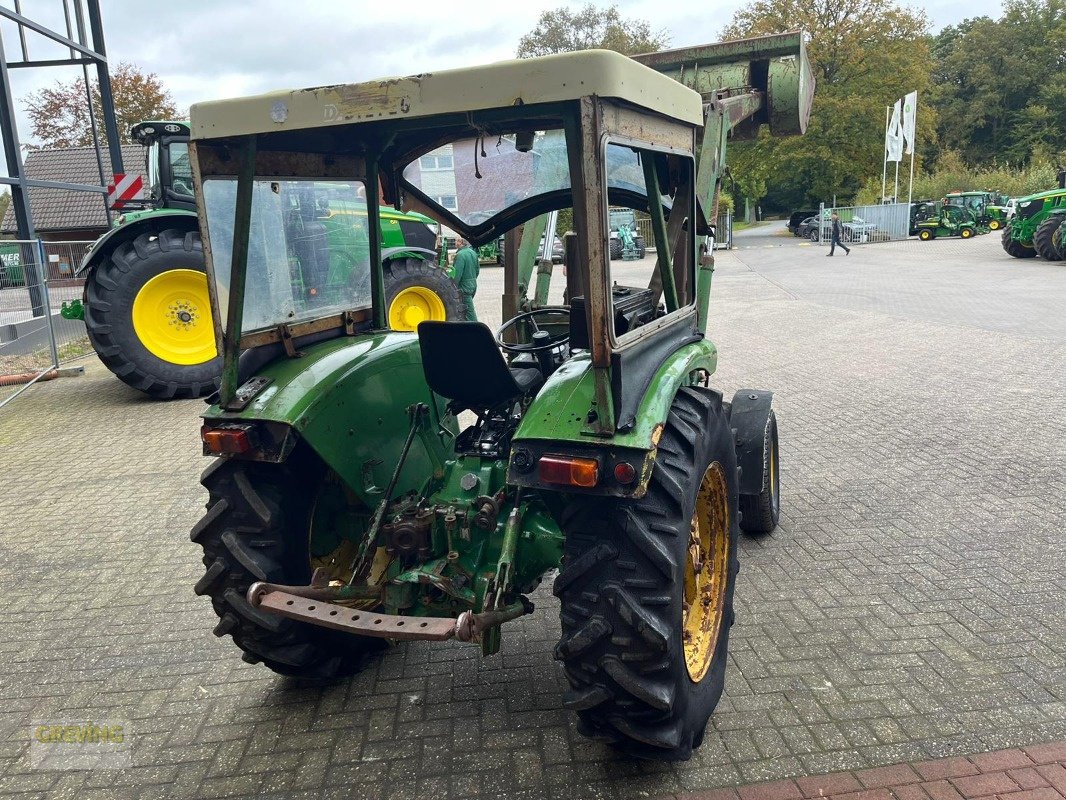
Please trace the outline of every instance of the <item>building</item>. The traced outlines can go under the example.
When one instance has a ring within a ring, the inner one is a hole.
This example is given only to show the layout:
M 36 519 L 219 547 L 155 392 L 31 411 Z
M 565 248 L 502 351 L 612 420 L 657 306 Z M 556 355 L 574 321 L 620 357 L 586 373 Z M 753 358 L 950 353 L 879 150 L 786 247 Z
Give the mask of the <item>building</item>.
M 93 241 L 108 229 L 104 196 L 96 193 L 44 188 L 29 188 L 31 210 L 37 235 L 43 241 Z M 99 185 L 100 179 L 95 149 L 91 147 L 31 150 L 25 155 L 24 176 L 33 179 Z M 123 165 L 127 172 L 145 174 L 145 148 L 137 144 L 123 144 L 122 149 Z M 16 237 L 16 226 L 13 207 L 9 206 L 0 225 L 0 232 L 6 237 Z M 108 151 L 101 148 L 106 182 L 110 182 L 113 174 Z

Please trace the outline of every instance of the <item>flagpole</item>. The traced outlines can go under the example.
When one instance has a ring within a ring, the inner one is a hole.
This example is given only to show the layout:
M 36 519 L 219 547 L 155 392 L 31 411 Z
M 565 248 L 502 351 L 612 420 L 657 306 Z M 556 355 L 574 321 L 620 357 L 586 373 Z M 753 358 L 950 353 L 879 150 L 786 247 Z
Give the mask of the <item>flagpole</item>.
M 915 160 L 915 152 L 914 139 L 916 135 L 916 122 L 917 102 L 915 98 L 913 114 L 912 115 L 915 122 L 915 130 L 910 142 L 911 153 L 910 178 L 908 200 L 908 209 L 913 199 L 914 162 Z
M 884 203 L 887 184 L 888 139 L 889 120 L 890 112 L 890 107 L 886 105 L 886 116 L 885 131 L 883 153 L 883 176 L 881 202 Z
M 895 171 L 894 188 L 893 201 L 898 203 L 898 198 L 899 194 L 898 190 L 899 172 L 899 163 L 898 160 L 895 164 Z

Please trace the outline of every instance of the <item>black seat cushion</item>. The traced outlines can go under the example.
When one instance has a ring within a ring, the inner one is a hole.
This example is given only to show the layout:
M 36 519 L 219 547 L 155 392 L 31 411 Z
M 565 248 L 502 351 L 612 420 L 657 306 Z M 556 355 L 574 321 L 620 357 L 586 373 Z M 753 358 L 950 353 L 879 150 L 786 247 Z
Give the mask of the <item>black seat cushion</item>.
M 498 347 L 492 332 L 484 323 L 427 321 L 419 324 L 417 332 L 422 355 L 423 369 L 428 385 L 435 393 L 452 401 L 455 407 L 473 409 L 491 409 L 536 390 L 544 382 L 540 370 L 534 368 L 510 369 Z

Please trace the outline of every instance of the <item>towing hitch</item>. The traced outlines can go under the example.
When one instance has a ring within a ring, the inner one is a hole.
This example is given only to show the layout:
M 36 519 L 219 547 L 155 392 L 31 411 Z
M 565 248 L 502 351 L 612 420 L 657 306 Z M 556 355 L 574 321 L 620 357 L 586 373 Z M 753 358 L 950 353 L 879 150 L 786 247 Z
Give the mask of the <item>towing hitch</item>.
M 379 596 L 380 590 L 355 589 L 346 585 L 330 585 L 324 570 L 315 570 L 310 586 L 289 586 L 260 582 L 253 583 L 248 589 L 247 598 L 252 607 L 296 620 L 358 635 L 399 640 L 418 640 L 443 641 L 454 638 L 464 642 L 477 641 L 483 632 L 530 613 L 535 607 L 525 598 L 502 609 L 477 613 L 465 611 L 456 618 L 438 618 L 385 614 L 347 607 L 337 602 L 372 599 Z

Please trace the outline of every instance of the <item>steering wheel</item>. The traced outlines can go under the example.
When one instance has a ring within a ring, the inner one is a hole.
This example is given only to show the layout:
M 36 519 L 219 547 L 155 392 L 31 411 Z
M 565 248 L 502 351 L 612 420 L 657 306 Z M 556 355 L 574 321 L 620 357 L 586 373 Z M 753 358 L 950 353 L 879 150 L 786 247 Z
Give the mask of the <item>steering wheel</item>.
M 526 353 L 535 354 L 547 352 L 569 342 L 569 308 L 564 306 L 558 307 L 544 307 L 520 313 L 503 324 L 496 333 L 497 344 L 505 351 L 520 354 Z M 513 343 L 505 341 L 504 332 L 527 320 L 533 329 L 533 343 Z M 541 329 L 537 322 L 537 318 L 551 315 L 559 316 L 565 314 L 567 322 L 566 334 L 552 334 Z

